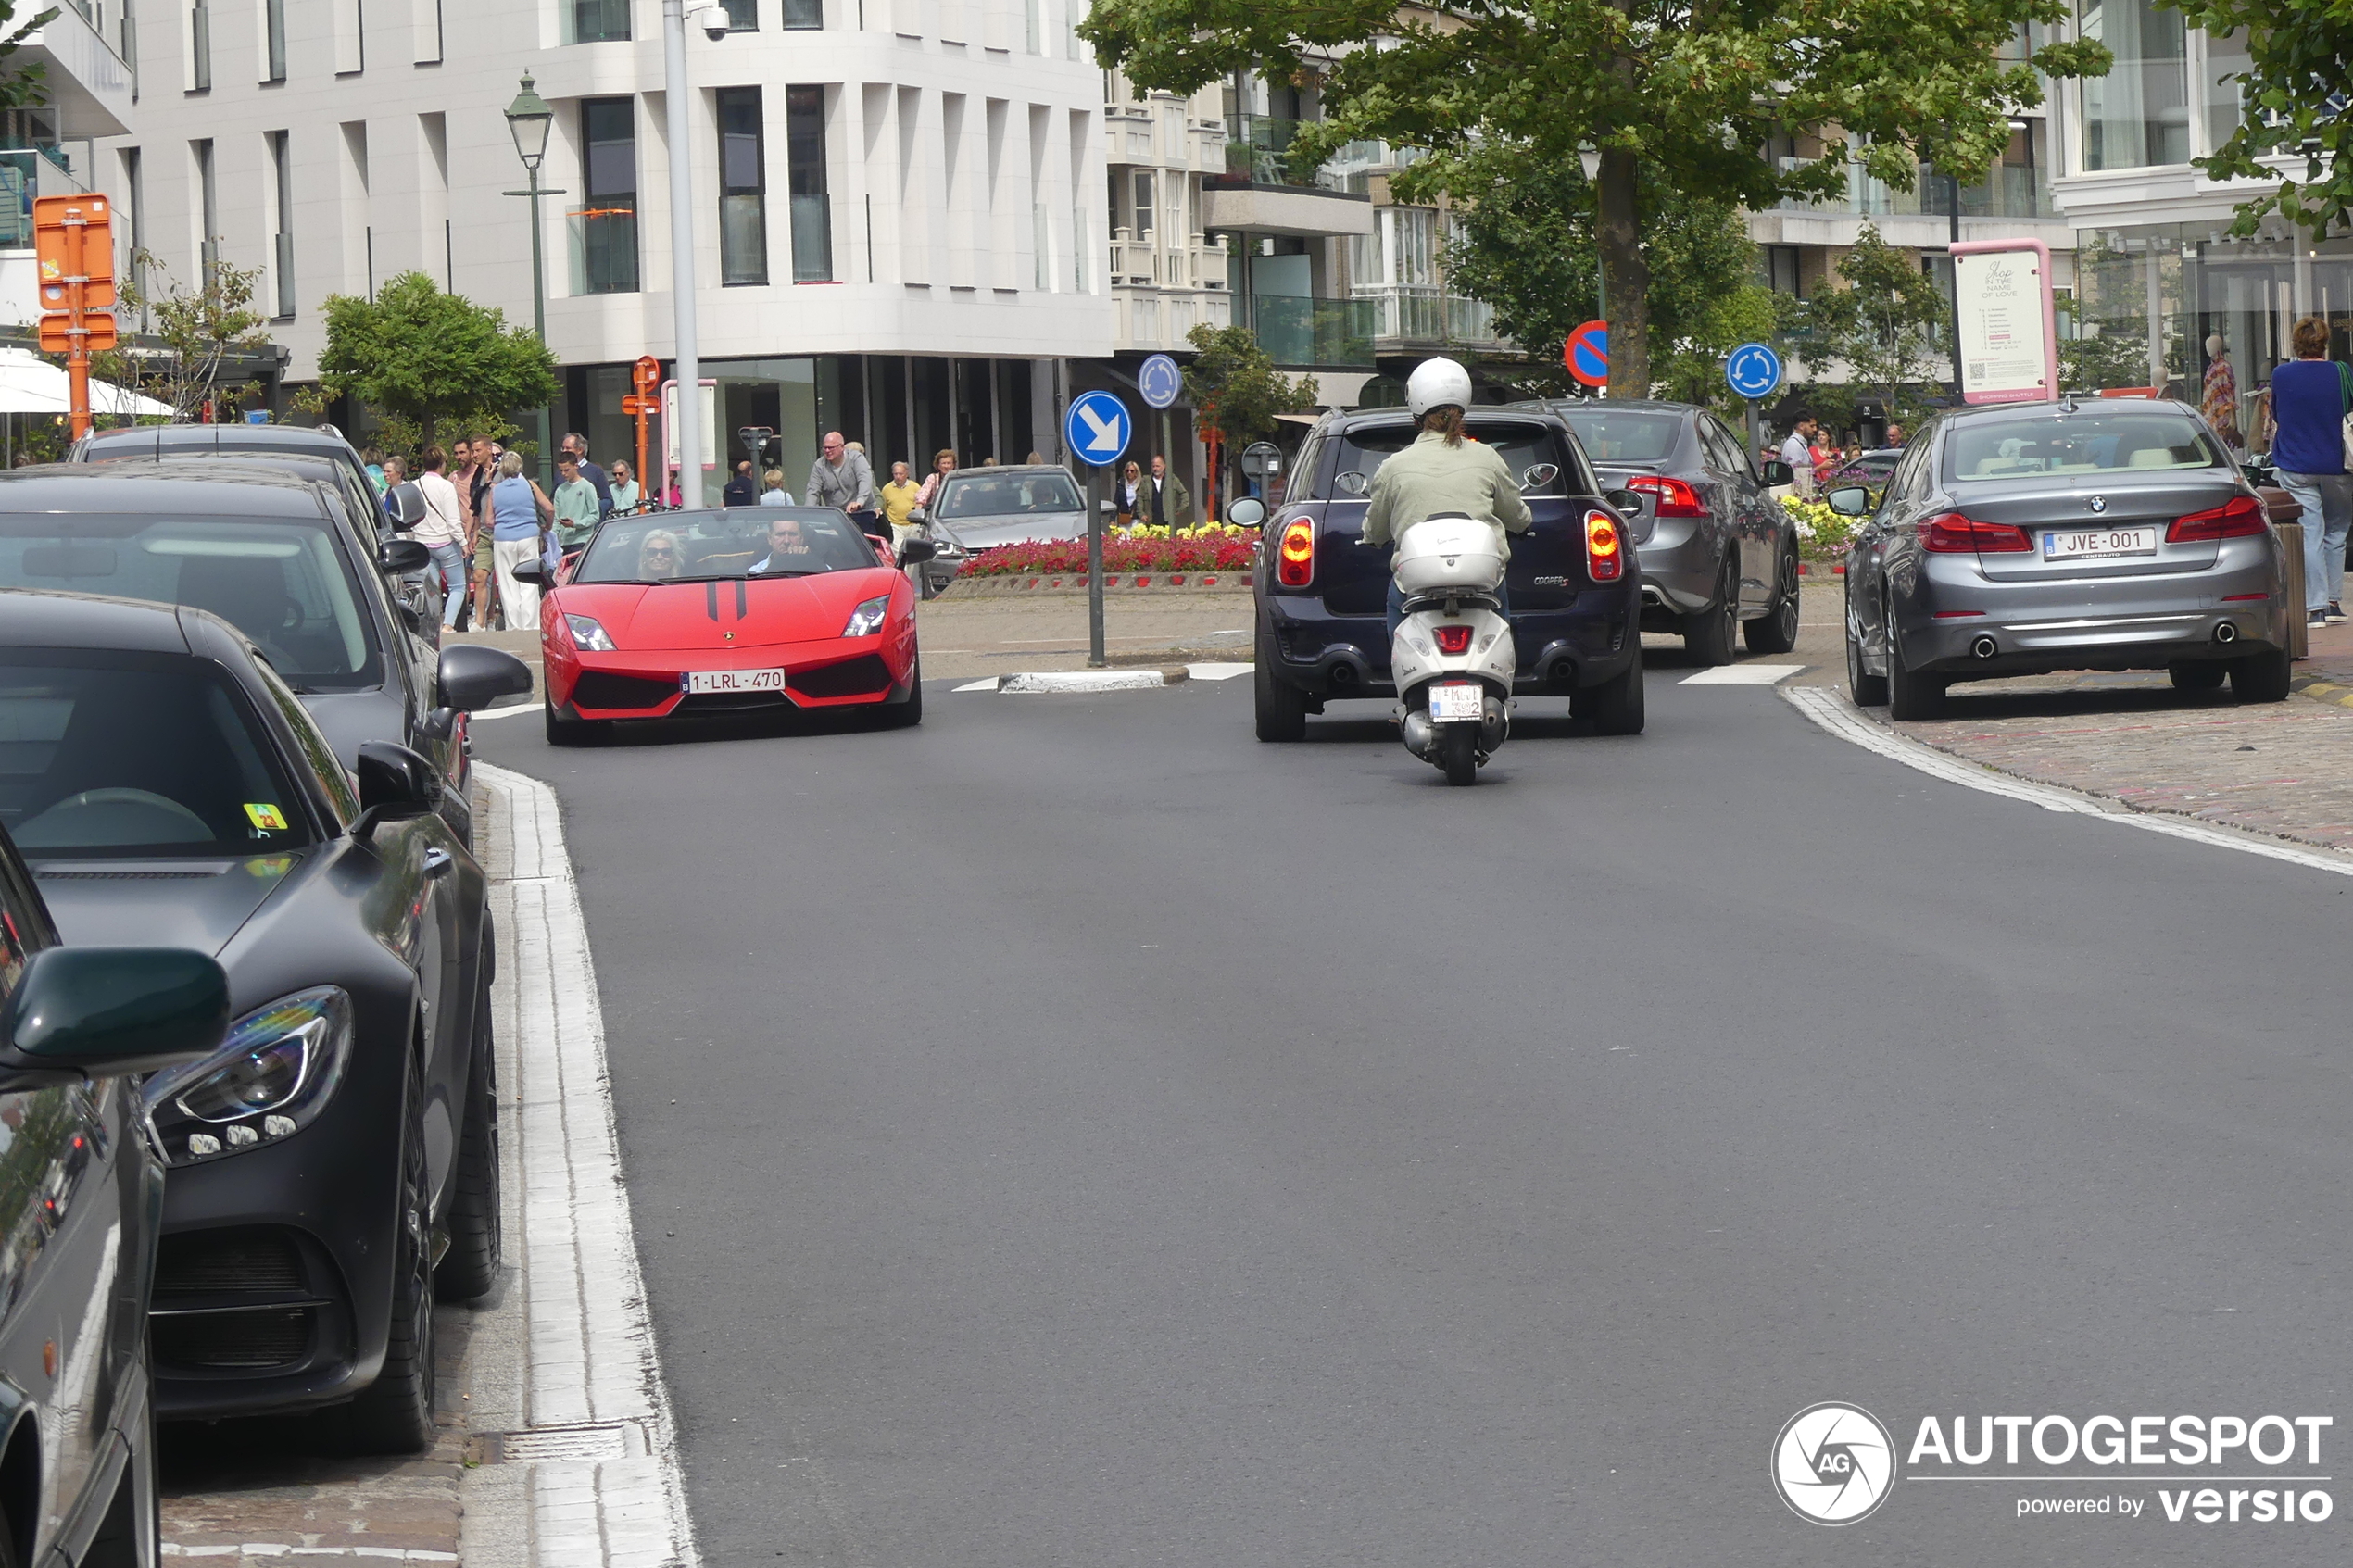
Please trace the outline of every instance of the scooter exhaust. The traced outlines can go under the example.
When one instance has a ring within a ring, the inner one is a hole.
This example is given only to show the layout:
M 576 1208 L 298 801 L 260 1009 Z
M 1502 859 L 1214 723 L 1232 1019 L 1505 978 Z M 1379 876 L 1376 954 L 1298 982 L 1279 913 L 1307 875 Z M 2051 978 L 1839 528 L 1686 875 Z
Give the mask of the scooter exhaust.
M 1434 733 L 1434 726 L 1426 709 L 1416 709 L 1407 713 L 1403 721 L 1402 739 L 1410 753 L 1420 758 L 1428 758 Z

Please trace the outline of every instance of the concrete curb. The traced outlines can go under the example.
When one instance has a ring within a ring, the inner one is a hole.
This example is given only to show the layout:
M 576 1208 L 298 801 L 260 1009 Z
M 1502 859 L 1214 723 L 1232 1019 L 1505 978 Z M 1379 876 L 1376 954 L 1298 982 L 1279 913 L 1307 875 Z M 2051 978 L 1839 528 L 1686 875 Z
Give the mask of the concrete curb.
M 1190 671 L 1182 665 L 1158 668 L 1009 673 L 959 685 L 957 691 L 992 690 L 1008 694 L 1083 694 L 1153 688 L 1176 684 L 1190 679 Z
M 1248 595 L 1252 591 L 1249 570 L 1189 572 L 1105 573 L 1105 592 L 1125 595 L 1139 593 L 1169 597 L 1214 595 Z M 1088 575 L 1081 573 L 1000 574 L 956 579 L 938 599 L 1087 594 Z
M 2312 700 L 2353 709 L 2353 687 L 2317 676 L 2297 677 L 2292 684 L 2292 692 Z

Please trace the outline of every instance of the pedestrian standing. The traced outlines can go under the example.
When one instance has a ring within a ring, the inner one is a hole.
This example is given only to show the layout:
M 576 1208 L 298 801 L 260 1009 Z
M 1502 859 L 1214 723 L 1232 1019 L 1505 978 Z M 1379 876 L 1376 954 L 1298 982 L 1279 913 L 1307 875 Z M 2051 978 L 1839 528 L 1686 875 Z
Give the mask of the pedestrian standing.
M 754 506 L 759 501 L 759 488 L 754 479 L 753 465 L 749 459 L 737 461 L 734 475 L 723 488 L 723 506 L 730 508 Z
M 2239 422 L 2239 402 L 2234 371 L 2230 363 L 2228 342 L 2220 332 L 2209 334 L 2205 344 L 2210 360 L 2203 381 L 2200 411 L 2230 447 L 2242 448 L 2245 445 Z
M 1811 416 L 1801 416 L 1780 447 L 1779 458 L 1791 470 L 1794 493 L 1802 496 L 1810 496 L 1813 493 L 1811 435 L 1818 427 Z
M 828 432 L 823 438 L 821 454 L 812 464 L 803 494 L 808 505 L 837 508 L 846 513 L 871 512 L 875 506 L 872 470 L 862 451 L 850 452 L 839 432 Z
M 920 536 L 923 528 L 912 517 L 922 490 L 911 480 L 908 463 L 897 460 L 891 466 L 891 480 L 880 487 L 878 497 L 884 520 L 888 524 L 894 560 L 900 559 L 904 546 Z
M 377 447 L 370 446 L 363 451 L 363 463 L 371 482 L 380 497 L 388 489 L 382 454 Z
M 927 517 L 937 501 L 939 490 L 945 478 L 957 468 L 957 458 L 952 449 L 942 449 L 936 453 L 934 470 L 927 477 L 918 495 L 917 505 L 925 510 Z
M 2330 333 L 2327 320 L 2314 315 L 2296 321 L 2290 339 L 2296 358 L 2275 368 L 2271 381 L 2272 457 L 2280 484 L 2297 501 L 2303 514 L 2308 621 L 2313 628 L 2346 620 L 2340 597 L 2349 525 L 2353 527 L 2353 480 L 2346 464 L 2347 418 L 2353 413 L 2353 367 L 2327 358 Z
M 508 451 L 499 458 L 498 477 L 490 493 L 497 591 L 508 630 L 536 630 L 538 625 L 539 587 L 515 579 L 512 569 L 523 562 L 542 559 L 547 525 L 542 519 L 553 517 L 552 504 L 535 482 L 525 476 L 521 454 Z
M 795 505 L 792 495 L 783 488 L 784 475 L 781 470 L 768 469 L 763 475 L 765 489 L 757 496 L 757 504 L 765 507 L 789 507 Z
M 559 458 L 559 482 L 553 498 L 555 527 L 559 546 L 567 552 L 583 546 L 594 532 L 601 514 L 599 498 L 594 484 L 586 478 L 582 459 L 568 450 Z
M 567 452 L 574 457 L 579 466 L 580 476 L 591 484 L 597 494 L 599 518 L 610 516 L 616 506 L 610 476 L 604 468 L 591 460 L 585 437 L 580 432 L 566 433 L 560 445 L 560 452 Z
M 1891 421 L 1887 428 L 1886 445 L 1890 448 L 1902 448 L 1905 444 L 1905 434 L 1904 426 L 1899 422 Z
M 1155 454 L 1151 460 L 1152 470 L 1147 484 L 1148 497 L 1143 509 L 1150 521 L 1160 526 L 1178 527 L 1189 525 L 1192 521 L 1190 497 L 1182 481 L 1169 472 L 1164 457 Z
M 669 470 L 665 496 L 666 505 L 673 510 L 683 507 L 683 495 L 680 470 L 673 467 Z
M 1135 523 L 1139 501 L 1144 497 L 1140 466 L 1130 459 L 1125 466 L 1115 485 L 1115 502 L 1116 526 L 1125 529 Z
M 394 510 L 394 492 L 407 481 L 406 460 L 396 454 L 384 458 L 380 471 L 384 483 L 380 494 L 381 522 L 396 530 L 399 529 L 399 521 Z
M 611 469 L 611 492 L 614 510 L 623 512 L 635 511 L 644 500 L 641 487 L 636 482 L 634 468 L 625 460 L 616 460 Z
M 438 446 L 427 447 L 416 485 L 425 513 L 411 533 L 427 548 L 439 571 L 444 587 L 443 625 L 454 629 L 466 599 L 468 553 L 465 544 L 467 533 L 457 489 L 445 475 L 447 457 Z

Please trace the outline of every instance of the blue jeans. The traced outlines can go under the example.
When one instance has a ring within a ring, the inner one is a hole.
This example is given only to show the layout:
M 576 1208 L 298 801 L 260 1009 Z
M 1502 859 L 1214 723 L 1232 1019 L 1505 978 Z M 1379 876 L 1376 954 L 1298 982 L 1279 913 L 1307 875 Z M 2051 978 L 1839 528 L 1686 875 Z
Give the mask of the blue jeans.
M 2296 500 L 2303 511 L 2307 611 L 2321 610 L 2339 598 L 2347 555 L 2348 529 L 2353 527 L 2353 475 L 2304 474 L 2279 471 L 2278 483 Z
M 445 591 L 444 629 L 453 628 L 464 605 L 468 584 L 468 557 L 461 543 L 428 546 L 433 563 L 440 573 Z
M 1386 622 L 1390 645 L 1393 646 L 1396 633 L 1403 619 L 1404 597 L 1393 573 L 1388 590 L 1386 608 Z M 1508 583 L 1499 585 L 1496 595 L 1499 611 L 1509 623 L 1511 617 L 1508 595 Z M 1516 626 L 1513 630 L 1516 638 Z

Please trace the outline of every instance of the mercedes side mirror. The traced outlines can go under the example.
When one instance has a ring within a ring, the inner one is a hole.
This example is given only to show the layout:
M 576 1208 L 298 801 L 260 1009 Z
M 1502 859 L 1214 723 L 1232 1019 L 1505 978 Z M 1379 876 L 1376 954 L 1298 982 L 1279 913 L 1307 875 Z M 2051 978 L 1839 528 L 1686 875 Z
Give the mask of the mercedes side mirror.
M 439 806 L 441 777 L 433 763 L 419 753 L 391 742 L 371 741 L 360 744 L 355 768 L 362 812 L 351 830 L 356 837 L 365 838 L 382 822 L 411 819 L 430 814 Z
M 544 560 L 532 558 L 515 563 L 510 570 L 512 576 L 518 582 L 544 587 L 547 583 L 547 574 Z
M 426 546 L 417 540 L 394 538 L 379 545 L 378 558 L 382 569 L 389 574 L 403 576 L 423 571 L 431 564 L 431 553 Z
M 1761 463 L 1761 483 L 1768 487 L 1789 485 L 1794 483 L 1794 476 L 1790 464 L 1777 458 L 1768 458 Z
M 469 711 L 488 708 L 500 696 L 528 694 L 534 686 L 530 668 L 517 657 L 499 649 L 480 644 L 454 644 L 441 650 L 437 670 L 437 684 L 440 705 Z
M 0 1070 L 18 1072 L 69 1072 L 97 1075 L 145 1073 L 199 1059 L 220 1046 L 229 1016 L 229 985 L 220 964 L 206 954 L 177 948 L 69 947 L 43 949 L 27 960 L 16 988 L 0 1007 Z
M 937 546 L 934 542 L 924 540 L 912 540 L 900 547 L 900 552 L 902 564 L 913 564 L 934 560 L 938 553 Z
M 1258 498 L 1246 496 L 1230 503 L 1227 508 L 1227 521 L 1237 526 L 1252 527 L 1262 525 L 1266 516 L 1265 505 Z
M 412 529 L 425 519 L 426 510 L 422 493 L 413 482 L 404 482 L 389 489 L 386 497 L 386 510 L 397 527 L 404 530 Z
M 1858 518 L 1867 515 L 1870 508 L 1869 490 L 1862 486 L 1843 486 L 1827 492 L 1823 498 L 1825 503 L 1832 512 L 1843 516 Z

